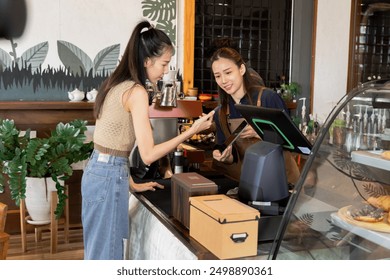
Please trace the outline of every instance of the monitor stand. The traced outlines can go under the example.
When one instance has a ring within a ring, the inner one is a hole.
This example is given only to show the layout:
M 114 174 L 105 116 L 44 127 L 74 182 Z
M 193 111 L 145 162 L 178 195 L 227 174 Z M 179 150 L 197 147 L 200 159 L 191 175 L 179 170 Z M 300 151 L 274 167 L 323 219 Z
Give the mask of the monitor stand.
M 240 201 L 260 211 L 259 227 L 258 232 L 258 242 L 266 242 L 273 241 L 276 236 L 286 206 L 290 197 L 289 186 L 288 186 L 283 153 L 283 149 L 281 145 L 265 141 L 261 141 L 247 148 L 242 167 L 238 191 L 238 196 Z
M 282 200 L 289 196 L 289 190 L 285 168 L 283 149 L 280 144 L 276 144 L 265 141 L 261 141 L 252 145 L 246 150 L 242 166 L 238 191 L 239 200 L 247 204 L 255 202 L 261 202 L 265 203 L 272 202 L 277 202 Z
M 259 207 L 260 213 L 258 242 L 265 241 L 273 241 L 278 231 L 283 215 L 284 210 L 290 197 L 289 186 L 287 182 L 283 153 L 283 149 L 301 154 L 309 155 L 313 146 L 292 121 L 290 116 L 283 109 L 267 108 L 250 105 L 238 104 L 234 105 L 246 120 L 263 140 L 260 142 L 262 147 L 256 147 L 257 143 L 248 148 L 254 148 L 251 159 L 247 159 L 247 152 L 245 155 L 241 173 L 240 184 L 238 192 L 240 200 L 246 200 L 246 204 L 250 201 L 253 207 Z M 246 168 L 252 168 L 252 175 Z M 258 201 L 263 202 L 258 205 Z
M 260 211 L 262 215 L 272 216 L 283 215 L 284 212 L 290 197 L 290 196 L 287 197 L 279 201 L 273 202 L 251 201 L 253 202 L 248 203 L 248 205 L 259 210 Z
M 260 211 L 260 217 L 258 227 L 258 242 L 264 242 L 273 241 L 275 238 L 283 216 L 286 207 L 290 196 L 289 196 L 281 201 L 266 203 L 257 202 L 253 202 L 249 205 L 254 208 Z

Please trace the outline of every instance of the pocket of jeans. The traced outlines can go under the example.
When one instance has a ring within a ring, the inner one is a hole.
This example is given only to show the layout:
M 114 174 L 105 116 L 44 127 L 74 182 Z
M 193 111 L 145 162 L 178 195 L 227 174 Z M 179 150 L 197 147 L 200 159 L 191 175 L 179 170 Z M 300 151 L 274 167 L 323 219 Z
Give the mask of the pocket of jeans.
M 84 174 L 83 178 L 82 191 L 83 199 L 87 204 L 103 202 L 106 199 L 111 182 L 111 177 L 105 176 L 96 172 L 98 170 L 85 170 L 86 174 Z

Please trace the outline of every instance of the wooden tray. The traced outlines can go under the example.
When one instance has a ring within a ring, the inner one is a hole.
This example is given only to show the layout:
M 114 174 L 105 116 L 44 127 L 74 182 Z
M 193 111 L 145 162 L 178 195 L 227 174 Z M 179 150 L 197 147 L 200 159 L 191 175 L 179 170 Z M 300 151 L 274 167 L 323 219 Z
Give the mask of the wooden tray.
M 339 209 L 338 214 L 340 218 L 349 223 L 357 226 L 371 230 L 388 233 L 390 233 L 390 225 L 387 221 L 387 219 L 388 213 L 385 213 L 384 220 L 380 222 L 373 223 L 367 222 L 358 221 L 352 218 L 353 217 L 349 214 L 349 210 L 352 206 L 350 205 Z

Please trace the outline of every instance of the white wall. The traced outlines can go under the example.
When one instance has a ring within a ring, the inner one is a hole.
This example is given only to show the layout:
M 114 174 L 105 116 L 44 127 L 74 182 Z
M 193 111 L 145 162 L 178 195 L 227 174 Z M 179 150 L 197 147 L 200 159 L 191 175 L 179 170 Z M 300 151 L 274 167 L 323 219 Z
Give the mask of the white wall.
M 18 44 L 16 51 L 19 56 L 30 47 L 45 41 L 49 41 L 49 51 L 42 68 L 46 69 L 47 64 L 55 68 L 62 64 L 59 59 L 57 51 L 57 40 L 67 41 L 77 46 L 88 54 L 92 60 L 101 49 L 114 44 L 121 44 L 121 55 L 135 24 L 142 19 L 141 1 L 125 0 L 26 0 L 28 16 L 25 33 L 14 41 Z M 313 111 L 321 121 L 325 120 L 332 108 L 346 92 L 348 59 L 350 14 L 351 0 L 318 0 L 316 56 L 313 95 Z M 183 27 L 183 8 L 184 0 L 178 0 L 177 4 L 178 24 L 177 23 L 178 67 L 182 69 L 183 45 L 183 35 L 185 31 Z M 0 48 L 8 52 L 12 51 L 10 41 L 2 39 L 0 43 Z M 176 64 L 175 57 L 172 64 Z
M 183 74 L 184 60 L 183 62 L 184 54 L 184 34 L 185 30 L 184 26 L 185 0 L 177 0 L 176 10 L 177 12 L 177 30 L 176 28 L 177 39 L 176 43 L 177 45 L 177 49 L 176 47 L 177 52 L 176 61 L 174 62 L 180 70 L 180 73 Z
M 321 122 L 325 120 L 336 103 L 340 100 L 342 96 L 346 94 L 347 82 L 350 22 L 351 4 L 351 0 L 318 0 L 315 58 L 315 72 L 313 94 L 314 98 L 313 103 L 313 113 L 316 114 Z
M 15 41 L 18 45 L 16 50 L 18 56 L 31 47 L 42 42 L 48 41 L 49 45 L 49 49 L 48 54 L 42 68 L 46 68 L 48 64 L 55 68 L 62 64 L 59 59 L 57 51 L 57 40 L 62 40 L 70 42 L 86 52 L 92 60 L 100 50 L 114 44 L 120 44 L 120 53 L 122 54 L 127 43 L 133 28 L 142 18 L 141 1 L 126 0 L 26 0 L 27 8 L 27 21 L 25 30 L 23 34 L 20 38 L 16 38 Z M 12 50 L 9 40 L 2 39 L 0 42 L 0 48 L 8 52 Z

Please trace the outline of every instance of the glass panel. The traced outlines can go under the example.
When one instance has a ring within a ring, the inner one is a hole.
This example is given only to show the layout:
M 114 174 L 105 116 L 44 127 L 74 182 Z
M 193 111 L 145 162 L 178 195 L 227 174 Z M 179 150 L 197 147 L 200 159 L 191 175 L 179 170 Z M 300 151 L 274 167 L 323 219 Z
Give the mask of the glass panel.
M 292 192 L 290 200 L 283 218 L 279 234 L 281 243 L 274 242 L 270 257 L 280 259 L 390 259 L 390 158 L 384 158 L 390 148 L 390 82 L 382 80 L 365 84 L 346 95 L 333 110 L 320 132 L 312 151 L 302 171 L 301 177 Z M 382 201 L 388 201 L 386 206 Z

